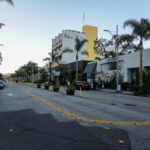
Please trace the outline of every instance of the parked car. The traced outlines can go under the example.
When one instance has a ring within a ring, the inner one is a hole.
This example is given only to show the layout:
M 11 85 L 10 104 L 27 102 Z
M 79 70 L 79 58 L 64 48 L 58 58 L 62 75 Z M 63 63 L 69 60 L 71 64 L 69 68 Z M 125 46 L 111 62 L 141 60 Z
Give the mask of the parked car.
M 34 81 L 34 83 L 44 83 L 44 81 L 42 80 L 38 80 Z
M 0 80 L 0 89 L 4 89 L 4 85 L 5 87 L 3 80 Z
M 2 77 L 1 79 L 0 77 L 0 81 L 2 81 L 4 85 L 4 88 L 6 86 L 7 82 L 7 80 L 6 79 Z
M 83 90 L 89 90 L 90 88 L 90 84 L 88 82 L 84 81 L 78 81 L 74 83 L 73 84 L 77 90 L 80 90 L 80 88 Z
M 54 81 L 50 81 L 48 82 L 50 86 L 52 86 L 56 84 Z
M 85 90 L 89 90 L 91 87 L 90 83 L 86 82 L 83 82 L 82 85 L 83 86 Z

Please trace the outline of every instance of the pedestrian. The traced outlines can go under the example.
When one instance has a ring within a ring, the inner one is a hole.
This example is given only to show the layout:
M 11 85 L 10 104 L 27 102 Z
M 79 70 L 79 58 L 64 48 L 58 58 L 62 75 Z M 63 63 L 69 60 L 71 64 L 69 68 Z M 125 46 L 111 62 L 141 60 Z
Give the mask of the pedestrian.
M 68 81 L 68 86 L 70 86 L 70 81 Z

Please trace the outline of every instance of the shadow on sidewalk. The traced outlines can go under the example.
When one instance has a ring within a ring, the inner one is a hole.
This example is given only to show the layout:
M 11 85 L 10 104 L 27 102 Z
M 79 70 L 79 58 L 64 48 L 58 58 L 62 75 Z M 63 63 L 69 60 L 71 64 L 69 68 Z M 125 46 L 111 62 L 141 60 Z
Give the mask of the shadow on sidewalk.
M 38 114 L 29 109 L 19 111 L 1 112 L 0 115 L 1 120 L 0 123 L 0 150 L 130 150 L 130 143 L 129 139 L 128 134 L 125 130 L 119 129 L 115 129 L 106 130 L 101 127 L 92 127 L 82 126 L 75 121 L 67 122 L 57 122 L 52 115 L 48 114 Z M 123 140 L 125 143 L 119 143 L 118 140 Z

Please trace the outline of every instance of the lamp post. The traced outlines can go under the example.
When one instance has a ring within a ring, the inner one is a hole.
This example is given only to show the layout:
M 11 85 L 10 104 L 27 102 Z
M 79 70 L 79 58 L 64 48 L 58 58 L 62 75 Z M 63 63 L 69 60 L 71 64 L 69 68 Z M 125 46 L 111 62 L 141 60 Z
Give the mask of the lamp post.
M 119 73 L 118 60 L 118 47 L 117 40 L 119 35 L 118 34 L 118 25 L 116 25 L 116 37 L 115 41 L 116 39 L 115 44 L 116 58 L 116 92 L 119 92 L 120 90 L 119 85 L 120 87 L 119 82 Z M 108 30 L 104 30 L 104 31 L 110 33 L 113 37 L 114 33 L 113 35 L 112 31 Z

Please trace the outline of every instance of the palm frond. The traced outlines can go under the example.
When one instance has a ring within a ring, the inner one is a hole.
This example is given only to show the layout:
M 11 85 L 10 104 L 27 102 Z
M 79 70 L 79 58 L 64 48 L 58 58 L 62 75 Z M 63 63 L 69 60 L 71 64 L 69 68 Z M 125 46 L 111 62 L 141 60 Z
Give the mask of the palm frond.
M 80 40 L 78 36 L 76 36 L 75 41 L 76 45 L 75 43 L 75 48 L 77 52 L 79 52 L 85 43 L 89 41 L 86 39 Z
M 95 57 L 95 60 L 97 60 L 101 61 L 101 58 L 99 57 Z
M 2 61 L 2 55 L 0 51 L 0 66 Z
M 89 53 L 85 50 L 81 52 L 82 55 L 86 55 L 89 56 Z
M 63 50 L 62 53 L 72 53 L 74 51 L 71 49 L 67 48 Z
M 6 25 L 2 23 L 0 23 L 0 24 L 0 29 L 4 26 Z
M 124 28 L 128 26 L 129 26 L 134 29 L 136 27 L 140 25 L 139 21 L 138 21 L 135 19 L 128 19 L 130 20 L 126 20 L 123 25 Z
M 12 0 L 0 0 L 1 1 L 5 1 L 9 4 L 13 6 L 14 6 L 14 4 Z
M 51 58 L 47 57 L 42 60 L 44 61 L 50 61 L 50 59 Z
M 14 6 L 14 4 L 12 0 L 6 0 L 7 2 L 8 3 L 13 6 Z

